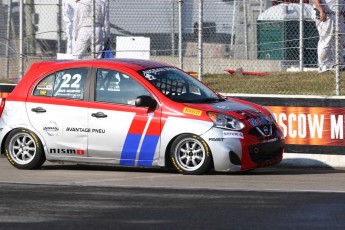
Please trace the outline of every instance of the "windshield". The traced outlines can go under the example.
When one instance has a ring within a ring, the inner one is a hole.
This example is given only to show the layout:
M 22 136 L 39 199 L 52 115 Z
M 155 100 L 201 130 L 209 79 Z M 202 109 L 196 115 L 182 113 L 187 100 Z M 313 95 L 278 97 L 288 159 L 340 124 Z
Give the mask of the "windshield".
M 172 67 L 164 67 L 162 68 L 147 69 L 139 72 L 145 78 L 154 86 L 169 98 L 174 101 L 178 102 L 193 103 L 211 103 L 226 100 L 218 95 L 200 82 L 191 76 L 176 68 Z

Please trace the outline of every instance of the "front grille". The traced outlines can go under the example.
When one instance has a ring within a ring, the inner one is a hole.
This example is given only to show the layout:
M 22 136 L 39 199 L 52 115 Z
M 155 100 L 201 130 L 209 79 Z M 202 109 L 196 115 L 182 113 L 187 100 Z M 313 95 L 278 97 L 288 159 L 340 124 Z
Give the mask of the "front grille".
M 251 160 L 257 164 L 265 162 L 265 161 L 274 160 L 278 158 L 282 152 L 284 147 L 284 143 L 282 140 L 278 140 L 274 142 L 260 144 L 256 145 L 250 145 L 248 149 Z
M 251 135 L 253 135 L 260 138 L 260 137 L 275 136 L 277 129 L 278 128 L 274 125 L 263 125 L 255 127 L 254 127 L 250 129 L 248 134 Z

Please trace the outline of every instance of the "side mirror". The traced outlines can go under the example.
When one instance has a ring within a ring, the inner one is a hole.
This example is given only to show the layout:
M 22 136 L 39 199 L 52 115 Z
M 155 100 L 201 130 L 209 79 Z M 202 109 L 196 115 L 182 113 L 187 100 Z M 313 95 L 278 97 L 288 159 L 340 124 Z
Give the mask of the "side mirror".
M 157 101 L 150 96 L 146 95 L 141 95 L 143 96 L 138 96 L 135 100 L 135 106 L 140 107 L 147 107 L 151 109 L 156 109 L 157 105 Z

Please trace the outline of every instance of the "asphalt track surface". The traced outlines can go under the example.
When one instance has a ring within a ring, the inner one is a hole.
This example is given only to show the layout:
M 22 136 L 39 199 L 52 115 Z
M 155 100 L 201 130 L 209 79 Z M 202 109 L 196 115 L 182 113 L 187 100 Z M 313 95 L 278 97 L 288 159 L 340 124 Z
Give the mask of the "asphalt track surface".
M 102 166 L 60 165 L 46 164 L 39 170 L 18 170 L 11 166 L 6 159 L 0 157 L 0 229 L 100 229 L 211 229 L 244 229 L 296 230 L 323 229 L 345 229 L 345 170 L 325 168 L 296 168 L 276 167 L 238 173 L 211 173 L 200 176 L 185 176 L 169 171 L 157 169 L 136 169 Z

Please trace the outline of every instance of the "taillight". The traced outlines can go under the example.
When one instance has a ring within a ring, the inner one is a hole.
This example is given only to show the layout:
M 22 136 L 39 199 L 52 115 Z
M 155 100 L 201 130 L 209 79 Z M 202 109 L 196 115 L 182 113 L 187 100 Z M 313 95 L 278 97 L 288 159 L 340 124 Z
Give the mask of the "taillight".
M 0 103 L 0 116 L 1 118 L 5 105 L 5 103 L 6 99 L 4 98 L 0 98 L 1 102 Z

